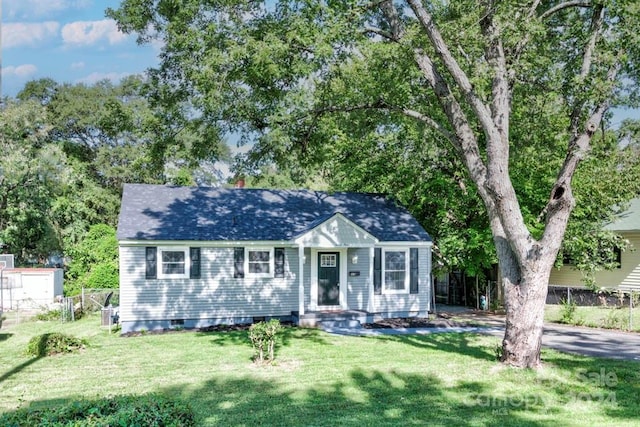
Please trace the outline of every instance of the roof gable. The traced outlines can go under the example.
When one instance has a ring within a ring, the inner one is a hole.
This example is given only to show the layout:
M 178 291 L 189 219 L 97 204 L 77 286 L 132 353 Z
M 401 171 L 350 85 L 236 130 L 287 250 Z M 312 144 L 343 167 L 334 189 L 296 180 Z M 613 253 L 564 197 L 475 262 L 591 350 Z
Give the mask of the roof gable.
M 182 187 L 140 184 L 125 184 L 117 234 L 118 240 L 247 241 L 291 241 L 339 212 L 344 216 L 380 241 L 431 241 L 430 237 L 413 217 L 402 207 L 378 195 L 359 193 L 330 193 L 301 190 L 232 189 L 197 187 Z
M 303 244 L 304 246 L 325 247 L 366 246 L 375 244 L 377 239 L 361 227 L 346 218 L 341 213 L 336 213 L 323 221 L 306 232 L 296 237 L 295 242 Z

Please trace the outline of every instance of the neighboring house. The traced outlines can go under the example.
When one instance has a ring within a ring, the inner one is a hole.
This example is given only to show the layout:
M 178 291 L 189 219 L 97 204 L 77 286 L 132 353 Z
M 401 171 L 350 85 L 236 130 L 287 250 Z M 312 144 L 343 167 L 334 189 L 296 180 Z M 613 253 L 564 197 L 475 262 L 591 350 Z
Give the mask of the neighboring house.
M 609 271 L 600 271 L 596 273 L 595 278 L 597 287 L 635 289 L 640 290 L 640 198 L 631 200 L 629 209 L 619 215 L 613 223 L 606 225 L 605 229 L 618 233 L 630 242 L 630 247 L 619 254 L 620 267 Z M 570 265 L 565 265 L 558 269 L 554 268 L 550 275 L 549 284 L 559 286 L 574 286 L 579 287 L 584 286 L 581 273 Z
M 204 327 L 216 324 L 250 323 L 261 319 L 276 318 L 312 325 L 317 315 L 327 312 L 357 312 L 369 321 L 373 317 L 426 316 L 430 308 L 431 238 L 413 217 L 403 208 L 381 196 L 357 193 L 329 193 L 310 191 L 200 188 L 134 184 L 126 184 L 124 190 L 117 234 L 120 257 L 120 320 L 123 333 L 138 330 L 177 327 Z

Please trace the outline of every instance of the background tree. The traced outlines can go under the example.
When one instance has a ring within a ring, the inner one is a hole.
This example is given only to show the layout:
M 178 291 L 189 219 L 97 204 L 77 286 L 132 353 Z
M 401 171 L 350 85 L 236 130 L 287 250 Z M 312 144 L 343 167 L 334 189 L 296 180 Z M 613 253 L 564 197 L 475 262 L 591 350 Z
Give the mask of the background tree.
M 28 259 L 45 259 L 50 253 L 61 250 L 61 242 L 55 232 L 54 225 L 48 215 L 52 201 L 60 190 L 61 183 L 60 174 L 65 162 L 64 153 L 56 147 L 48 146 L 46 142 L 50 128 L 43 108 L 35 103 L 18 103 L 6 102 L 0 115 L 0 203 L 0 241 L 8 253 L 15 253 L 18 263 Z
M 238 1 L 223 2 L 148 0 L 124 0 L 119 10 L 108 11 L 124 31 L 138 31 L 143 41 L 160 36 L 164 42 L 161 66 L 151 74 L 157 89 L 154 96 L 166 106 L 187 105 L 203 120 L 223 130 L 243 131 L 257 142 L 255 152 L 264 153 L 280 164 L 303 162 L 317 165 L 336 160 L 335 145 L 360 144 L 357 134 L 375 139 L 381 152 L 387 149 L 389 135 L 402 130 L 412 118 L 423 151 L 438 148 L 451 155 L 462 168 L 452 171 L 474 185 L 466 187 L 481 199 L 492 236 L 504 288 L 507 314 L 502 360 L 517 366 L 538 367 L 548 277 L 561 245 L 575 201 L 573 179 L 579 162 L 589 156 L 592 141 L 611 106 L 636 99 L 640 42 L 638 3 L 628 0 L 546 2 L 494 1 L 427 2 L 423 1 L 260 2 Z M 553 175 L 537 175 L 555 168 Z M 541 123 L 532 119 L 542 113 Z
M 70 295 L 78 294 L 83 287 L 95 289 L 112 288 L 119 288 L 118 243 L 116 237 L 116 231 L 114 227 L 104 224 L 91 225 L 85 237 L 78 243 L 67 249 L 66 253 L 72 259 L 66 277 L 65 294 Z

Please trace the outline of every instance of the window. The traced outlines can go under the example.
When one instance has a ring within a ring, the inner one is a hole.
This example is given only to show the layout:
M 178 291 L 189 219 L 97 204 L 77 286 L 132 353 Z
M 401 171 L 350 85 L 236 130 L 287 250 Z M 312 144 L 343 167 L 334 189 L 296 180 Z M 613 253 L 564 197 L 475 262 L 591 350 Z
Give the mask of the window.
M 383 267 L 383 271 L 384 283 L 383 287 L 385 293 L 403 293 L 408 292 L 409 276 L 409 260 L 408 251 L 403 249 L 403 250 L 384 250 Z
M 246 254 L 245 258 L 246 266 L 245 270 L 249 276 L 258 277 L 273 277 L 274 265 L 274 259 L 273 248 L 246 248 Z
M 158 248 L 159 252 L 158 261 L 158 278 L 189 278 L 189 248 Z
M 320 257 L 320 267 L 336 267 L 337 263 L 337 258 L 336 254 L 321 254 Z

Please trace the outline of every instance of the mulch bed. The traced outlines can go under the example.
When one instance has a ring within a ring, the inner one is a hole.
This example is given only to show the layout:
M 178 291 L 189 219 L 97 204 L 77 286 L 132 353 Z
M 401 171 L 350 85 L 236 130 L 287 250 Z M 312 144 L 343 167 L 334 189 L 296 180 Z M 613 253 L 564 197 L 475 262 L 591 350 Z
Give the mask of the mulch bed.
M 432 328 L 455 327 L 469 326 L 469 323 L 464 321 L 455 321 L 445 317 L 439 317 L 431 319 L 415 317 L 409 318 L 398 318 L 386 319 L 371 323 L 362 324 L 363 328 L 370 329 L 389 329 L 412 328 Z

